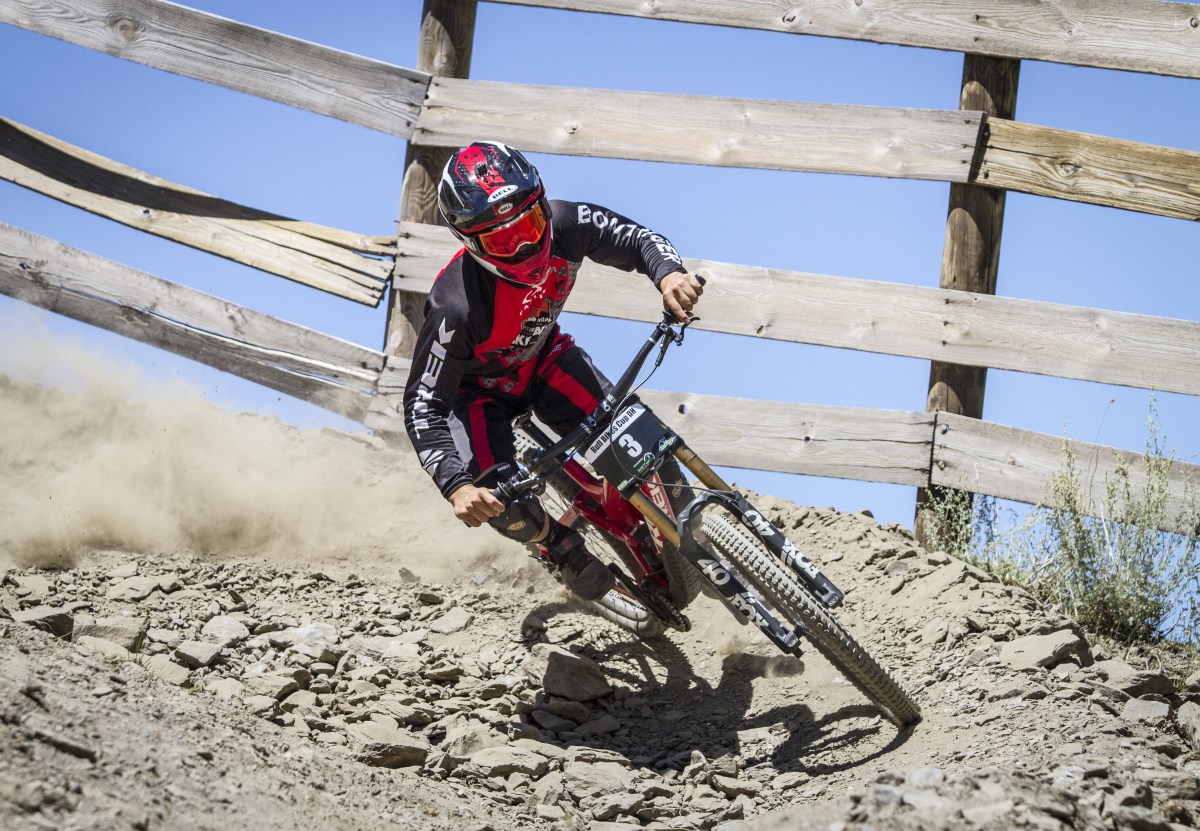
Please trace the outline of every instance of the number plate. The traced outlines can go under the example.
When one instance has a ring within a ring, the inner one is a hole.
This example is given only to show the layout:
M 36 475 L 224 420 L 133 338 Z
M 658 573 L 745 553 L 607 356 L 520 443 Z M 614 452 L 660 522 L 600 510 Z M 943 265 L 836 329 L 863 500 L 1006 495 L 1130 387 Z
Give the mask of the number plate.
M 583 455 L 588 462 L 594 464 L 600 455 L 610 444 L 615 436 L 620 444 L 621 437 L 632 424 L 637 419 L 647 410 L 641 403 L 633 403 L 628 406 L 617 415 L 602 435 L 586 448 Z M 627 444 L 630 439 L 625 439 Z
M 634 402 L 620 411 L 609 426 L 582 454 L 596 471 L 624 493 L 637 488 L 640 479 L 649 477 L 661 464 L 663 458 L 678 442 L 677 436 L 640 402 Z

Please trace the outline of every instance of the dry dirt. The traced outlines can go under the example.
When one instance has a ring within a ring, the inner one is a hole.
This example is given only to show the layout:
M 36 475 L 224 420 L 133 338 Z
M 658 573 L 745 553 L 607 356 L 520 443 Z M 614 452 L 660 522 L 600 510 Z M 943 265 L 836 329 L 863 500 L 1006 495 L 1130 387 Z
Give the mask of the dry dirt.
M 414 829 L 629 828 L 807 829 L 910 828 L 1179 829 L 1200 822 L 1199 678 L 1171 681 L 1144 655 L 1107 653 L 1069 621 L 957 560 L 918 548 L 906 528 L 763 497 L 758 504 L 848 593 L 838 619 L 913 692 L 925 718 L 898 732 L 811 649 L 802 661 L 780 656 L 715 602 L 702 597 L 689 609 L 694 629 L 644 643 L 577 606 L 519 550 L 491 532 L 460 527 L 410 455 L 361 434 L 291 428 L 267 417 L 230 414 L 195 398 L 139 399 L 100 383 L 59 390 L 0 377 L 0 771 L 0 826 L 7 829 L 394 828 Z

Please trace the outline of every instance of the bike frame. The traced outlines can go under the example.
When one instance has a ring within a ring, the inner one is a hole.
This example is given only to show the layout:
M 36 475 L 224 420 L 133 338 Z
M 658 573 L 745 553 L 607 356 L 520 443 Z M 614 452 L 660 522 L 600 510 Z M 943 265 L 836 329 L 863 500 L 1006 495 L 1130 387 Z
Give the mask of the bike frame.
M 682 344 L 684 323 L 676 333 L 674 316 L 666 312 L 618 382 L 592 415 L 566 437 L 554 443 L 529 422 L 524 425 L 546 448 L 531 464 L 493 490 L 502 502 L 543 488 L 542 475 L 560 469 L 581 488 L 563 521 L 568 524 L 580 516 L 622 542 L 629 556 L 622 556 L 636 583 L 617 570 L 625 589 L 668 623 L 687 621 L 677 609 L 666 610 L 637 586 L 640 581 L 651 580 L 659 589 L 667 589 L 666 575 L 652 567 L 642 548 L 637 533 L 643 522 L 660 535 L 659 553 L 667 542 L 691 563 L 730 610 L 758 626 L 783 652 L 799 654 L 798 637 L 805 633 L 800 623 L 791 628 L 768 610 L 757 592 L 728 564 L 715 555 L 697 538 L 703 510 L 715 507 L 732 515 L 780 562 L 796 574 L 804 586 L 827 608 L 839 606 L 844 596 L 767 518 L 727 483 L 676 434 L 653 418 L 642 421 L 636 438 L 626 433 L 645 411 L 639 403 L 625 400 L 651 351 L 658 346 L 657 368 L 671 343 Z M 698 494 L 677 517 L 671 516 L 652 496 L 664 487 L 657 471 L 670 455 L 699 480 Z M 621 463 L 617 443 L 642 454 L 636 471 Z M 605 463 L 601 478 L 592 475 L 575 457 L 585 446 L 594 466 Z

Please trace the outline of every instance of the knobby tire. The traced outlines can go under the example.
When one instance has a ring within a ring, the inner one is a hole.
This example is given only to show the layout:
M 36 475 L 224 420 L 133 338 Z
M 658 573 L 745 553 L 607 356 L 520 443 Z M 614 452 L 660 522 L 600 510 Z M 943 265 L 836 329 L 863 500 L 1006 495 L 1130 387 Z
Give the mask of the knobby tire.
M 920 710 L 904 690 L 802 584 L 792 572 L 780 563 L 753 537 L 724 516 L 710 513 L 704 516 L 702 528 L 710 543 L 725 557 L 781 612 L 803 626 L 811 642 L 824 657 L 866 697 L 886 712 L 894 723 L 902 727 L 920 719 Z

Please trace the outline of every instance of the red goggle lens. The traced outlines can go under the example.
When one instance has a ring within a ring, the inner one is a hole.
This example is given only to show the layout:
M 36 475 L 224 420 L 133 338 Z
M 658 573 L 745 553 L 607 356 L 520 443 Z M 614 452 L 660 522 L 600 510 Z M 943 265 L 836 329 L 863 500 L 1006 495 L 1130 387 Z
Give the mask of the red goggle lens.
M 517 255 L 522 247 L 529 245 L 537 245 L 543 237 L 547 224 L 547 219 L 542 203 L 539 201 L 513 220 L 505 224 L 475 236 L 476 241 L 484 253 L 497 258 L 507 259 Z

